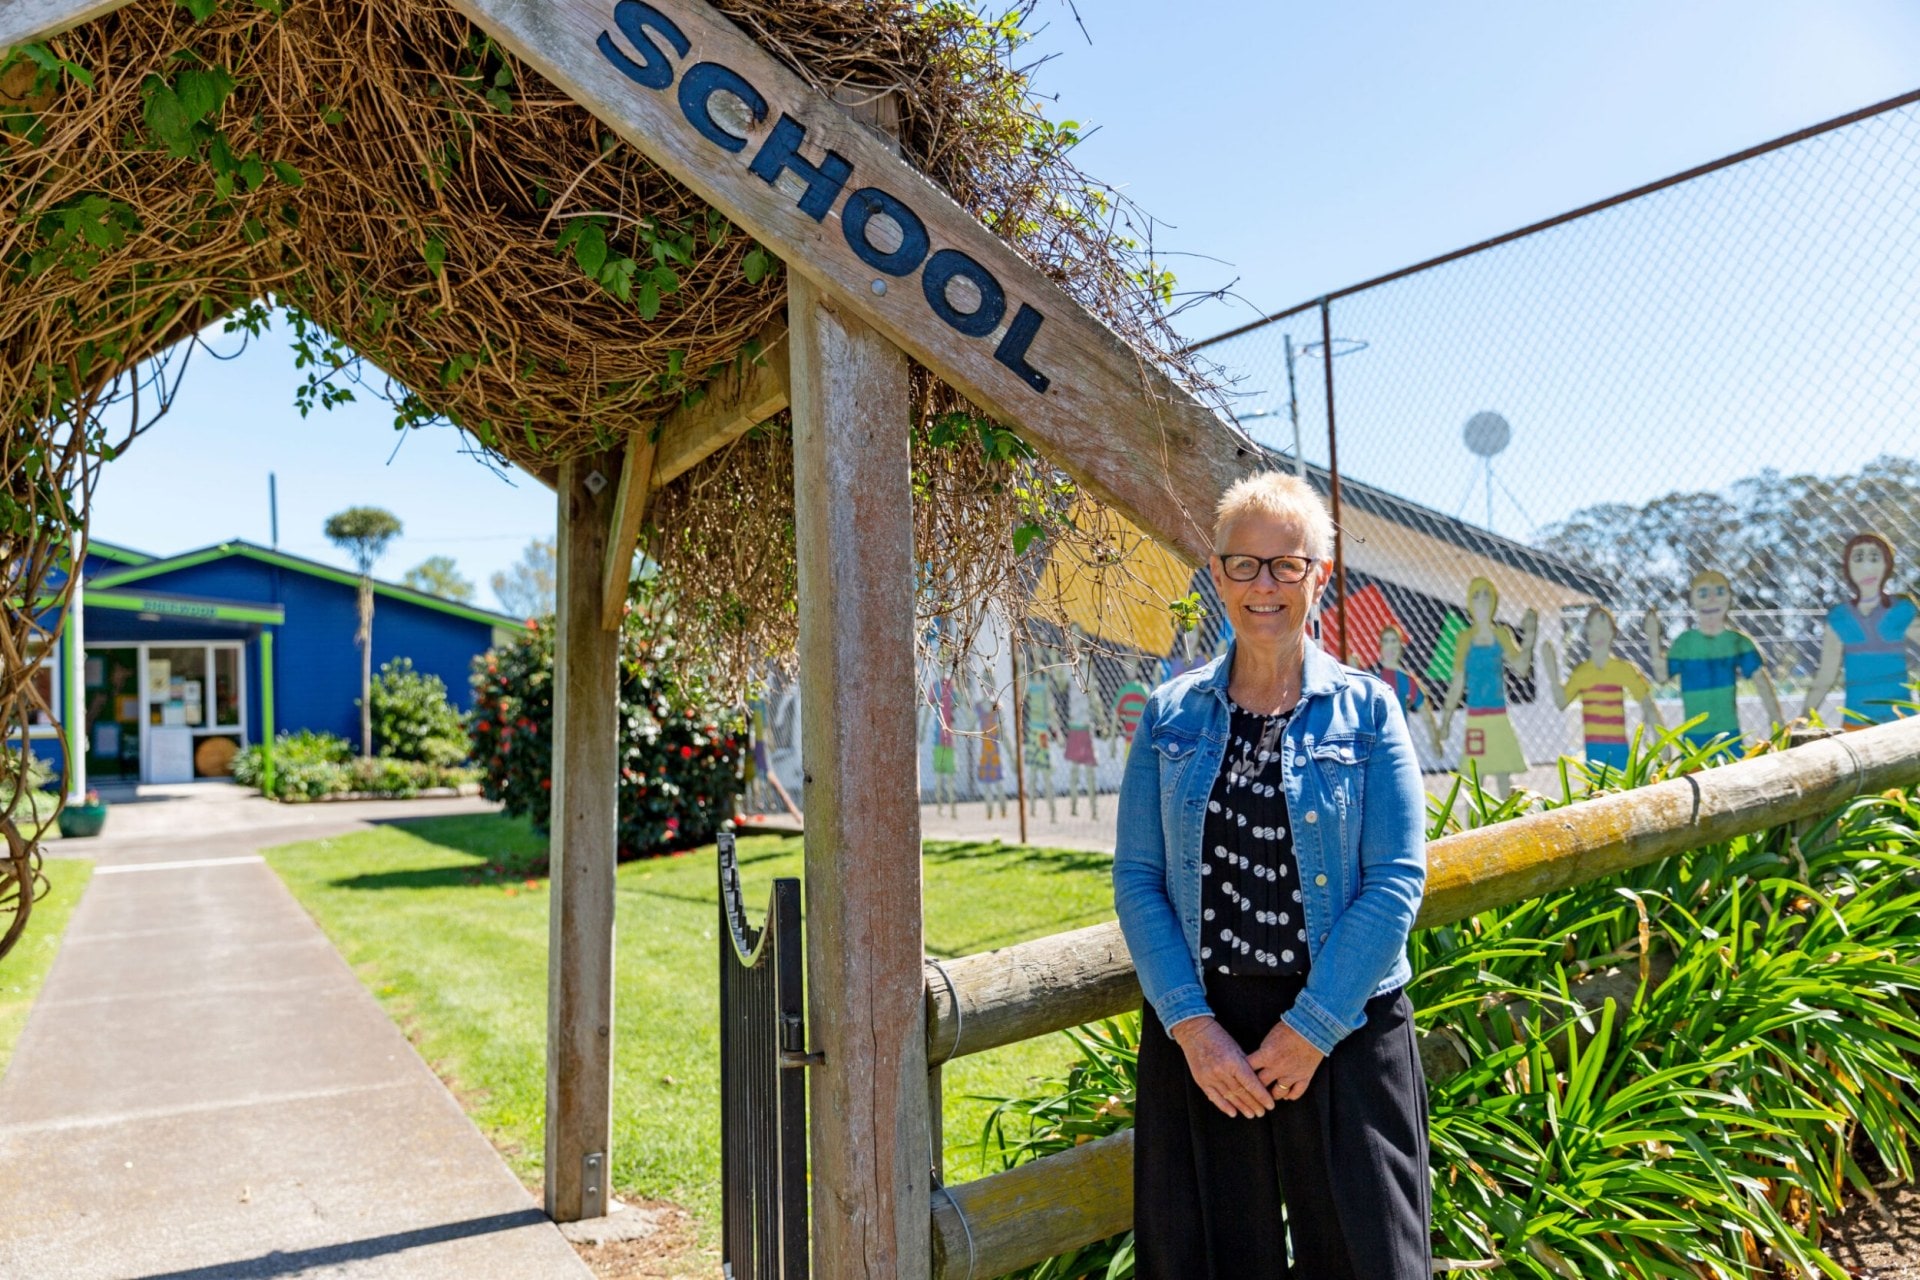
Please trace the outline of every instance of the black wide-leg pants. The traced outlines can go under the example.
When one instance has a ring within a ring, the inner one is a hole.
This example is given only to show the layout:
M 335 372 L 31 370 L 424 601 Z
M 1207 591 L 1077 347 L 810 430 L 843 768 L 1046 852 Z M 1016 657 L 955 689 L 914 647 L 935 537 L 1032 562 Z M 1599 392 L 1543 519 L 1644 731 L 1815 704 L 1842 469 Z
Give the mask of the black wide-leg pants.
M 1138 1063 L 1135 1162 L 1137 1280 L 1429 1280 L 1431 1254 L 1426 1085 L 1417 1050 L 1411 1004 L 1402 990 L 1371 999 L 1364 1026 L 1341 1041 L 1317 1069 L 1304 1095 L 1252 1120 L 1219 1112 L 1193 1080 L 1185 1058 L 1149 1006 L 1145 1009 Z M 1305 976 L 1208 976 L 1208 999 L 1215 1016 L 1246 1052 L 1252 1053 L 1305 986 Z

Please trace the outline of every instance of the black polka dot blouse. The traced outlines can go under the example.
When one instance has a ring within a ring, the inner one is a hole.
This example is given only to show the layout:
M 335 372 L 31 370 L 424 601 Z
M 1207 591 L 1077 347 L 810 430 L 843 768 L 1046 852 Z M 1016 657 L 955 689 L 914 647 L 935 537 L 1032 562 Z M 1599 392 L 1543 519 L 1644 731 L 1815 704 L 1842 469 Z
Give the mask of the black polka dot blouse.
M 1201 955 L 1208 973 L 1251 975 L 1305 974 L 1309 963 L 1298 873 L 1280 762 L 1282 732 L 1292 713 L 1263 717 L 1231 703 L 1230 734 L 1225 756 L 1211 795 L 1203 829 Z

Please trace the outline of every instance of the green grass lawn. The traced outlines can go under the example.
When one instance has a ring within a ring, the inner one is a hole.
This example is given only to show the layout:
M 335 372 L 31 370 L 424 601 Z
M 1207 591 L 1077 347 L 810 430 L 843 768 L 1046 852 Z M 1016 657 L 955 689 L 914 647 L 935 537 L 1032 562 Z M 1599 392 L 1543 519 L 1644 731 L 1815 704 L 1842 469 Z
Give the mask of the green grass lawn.
M 347 837 L 284 846 L 266 856 L 523 1177 L 537 1179 L 541 1163 L 548 910 L 545 878 L 527 881 L 526 860 L 544 854 L 544 841 L 520 821 L 482 816 L 404 821 Z M 629 1196 L 675 1200 L 695 1213 L 709 1239 L 718 1229 L 719 1124 L 715 857 L 710 846 L 691 854 L 623 865 L 618 874 L 613 1165 L 616 1189 Z M 925 851 L 926 942 L 930 954 L 952 957 L 1097 922 L 1112 915 L 1107 856 L 992 844 L 940 843 Z M 1032 1076 L 1059 1074 L 1076 1056 L 1065 1037 L 1054 1036 L 959 1060 L 944 1071 L 948 1177 L 954 1181 L 979 1176 L 977 1138 L 991 1105 L 968 1096 L 1019 1093 Z M 798 838 L 753 837 L 740 843 L 746 898 L 756 919 L 774 877 L 802 873 Z
M 25 932 L 12 952 L 0 964 L 0 1075 L 4 1072 L 19 1036 L 56 955 L 69 918 L 92 874 L 91 861 L 47 858 L 43 864 L 49 887 L 44 897 L 35 902 Z

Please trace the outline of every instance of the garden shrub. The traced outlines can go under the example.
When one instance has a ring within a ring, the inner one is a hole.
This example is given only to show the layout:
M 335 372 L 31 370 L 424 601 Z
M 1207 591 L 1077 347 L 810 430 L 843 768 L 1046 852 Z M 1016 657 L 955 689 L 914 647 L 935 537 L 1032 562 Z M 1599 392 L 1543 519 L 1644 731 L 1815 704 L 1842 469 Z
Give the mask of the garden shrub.
M 741 708 L 724 704 L 698 663 L 687 659 L 673 634 L 672 623 L 643 588 L 622 629 L 619 722 L 618 854 L 629 858 L 707 841 L 736 812 L 748 731 Z M 475 703 L 471 726 L 475 762 L 481 768 L 483 793 L 545 831 L 550 813 L 553 709 L 553 628 L 550 622 L 476 659 L 473 680 Z
M 470 745 L 464 716 L 450 701 L 445 683 L 439 676 L 416 671 L 410 658 L 400 657 L 383 664 L 371 687 L 371 711 L 375 748 L 377 756 L 447 766 L 458 764 L 467 758 Z
M 30 750 L 18 751 L 0 742 L 0 811 L 7 807 L 14 797 L 13 779 L 21 779 L 27 792 L 39 791 L 54 779 L 54 772 L 47 762 Z
M 475 770 L 442 764 L 380 757 L 354 758 L 350 744 L 335 735 L 304 731 L 281 733 L 275 737 L 273 786 L 269 798 L 295 802 L 319 799 L 331 795 L 364 794 L 397 797 L 412 796 L 431 788 L 456 788 L 478 780 Z M 237 782 L 263 790 L 264 752 L 257 743 L 235 755 L 232 774 Z

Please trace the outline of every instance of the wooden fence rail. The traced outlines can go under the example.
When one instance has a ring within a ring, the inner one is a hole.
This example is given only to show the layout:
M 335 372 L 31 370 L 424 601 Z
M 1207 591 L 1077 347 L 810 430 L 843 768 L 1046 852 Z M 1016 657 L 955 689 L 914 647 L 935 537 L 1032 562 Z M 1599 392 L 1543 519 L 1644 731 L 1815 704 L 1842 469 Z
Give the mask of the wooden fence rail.
M 1417 928 L 1448 923 L 1693 849 L 1830 812 L 1861 794 L 1920 784 L 1920 716 L 1440 839 L 1429 846 L 1429 884 Z M 936 1280 L 987 1280 L 1128 1229 L 1132 1221 L 1132 1132 L 1128 1131 L 992 1176 L 933 1193 L 933 1274 Z M 1141 997 L 1118 924 L 1106 924 L 954 961 L 931 969 L 928 986 L 928 1058 L 935 1063 L 1136 1009 Z

